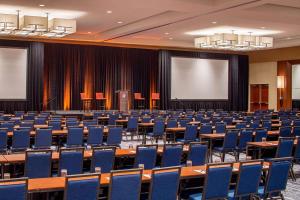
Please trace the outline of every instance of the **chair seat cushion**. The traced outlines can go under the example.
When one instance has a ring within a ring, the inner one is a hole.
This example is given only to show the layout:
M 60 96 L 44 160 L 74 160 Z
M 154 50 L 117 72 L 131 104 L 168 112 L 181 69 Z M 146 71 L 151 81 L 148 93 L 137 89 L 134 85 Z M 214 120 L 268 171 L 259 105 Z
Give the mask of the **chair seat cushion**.
M 189 196 L 189 200 L 201 200 L 202 198 L 202 193 L 197 193 Z

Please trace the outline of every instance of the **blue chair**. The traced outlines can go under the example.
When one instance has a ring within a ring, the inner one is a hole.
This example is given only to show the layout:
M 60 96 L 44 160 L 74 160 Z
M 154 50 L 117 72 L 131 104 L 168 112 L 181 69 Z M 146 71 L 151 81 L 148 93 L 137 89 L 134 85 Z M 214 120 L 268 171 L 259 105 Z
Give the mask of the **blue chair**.
M 252 121 L 254 122 L 250 123 L 250 128 L 255 129 L 260 128 L 260 122 L 258 121 Z
M 188 160 L 192 161 L 192 165 L 194 166 L 198 166 L 206 164 L 207 160 L 208 147 L 207 143 L 199 142 L 191 142 L 189 145 L 189 151 L 187 159 Z
M 149 200 L 176 200 L 177 196 L 180 179 L 181 168 L 179 167 L 171 167 L 167 168 L 163 168 L 157 169 L 152 170 L 150 189 L 149 196 Z
M 223 119 L 223 123 L 224 122 L 228 125 L 232 125 L 233 119 L 233 117 L 224 117 Z
M 297 119 L 293 121 L 293 126 L 299 126 L 300 128 L 300 119 Z
M 30 148 L 30 131 L 32 130 L 26 129 L 17 129 L 13 131 L 12 143 L 11 150 L 14 151 L 23 151 L 29 148 Z
M 61 130 L 61 121 L 55 120 L 51 120 L 49 121 L 48 122 L 48 126 L 51 126 L 52 128 L 52 130 Z
M 114 167 L 115 155 L 116 147 L 94 147 L 93 149 L 91 161 L 91 165 L 90 172 L 95 172 L 95 168 L 98 167 L 102 168 L 101 169 L 101 173 L 110 173 L 111 169 L 112 171 Z
M 199 134 L 208 134 L 212 133 L 212 126 L 209 124 L 201 124 L 199 132 Z
M 204 124 L 210 124 L 211 120 L 211 118 L 209 117 L 204 117 L 206 118 L 202 118 L 201 123 Z
M 289 126 L 283 126 L 285 127 L 280 127 L 279 132 L 279 136 L 282 137 L 291 137 L 292 135 L 292 128 Z
M 0 129 L 0 152 L 2 153 L 7 152 L 7 138 L 8 140 L 7 133 L 7 129 Z
M 253 134 L 253 130 L 251 129 L 245 129 L 240 132 L 240 134 L 238 144 L 236 148 L 237 156 L 238 161 L 239 159 L 239 157 L 240 153 L 245 152 L 246 152 L 247 144 L 248 142 L 252 142 Z
M 12 132 L 14 129 L 15 124 L 11 122 L 3 122 L 5 123 L 1 123 L 0 126 L 1 129 L 7 129 L 7 131 Z
M 30 178 L 43 178 L 50 177 L 51 175 L 52 152 L 51 150 L 47 150 L 41 151 L 35 150 L 33 151 L 26 151 L 25 156 L 25 171 L 24 176 Z
M 216 147 L 212 150 L 215 152 L 220 153 L 220 155 L 222 162 L 224 162 L 226 153 L 232 153 L 236 158 L 237 160 L 236 153 L 236 149 L 238 141 L 238 138 L 239 130 L 235 129 L 230 129 L 232 130 L 228 130 L 224 137 L 223 146 L 221 147 Z
M 178 123 L 181 127 L 186 127 L 191 120 L 190 119 L 182 118 L 184 119 L 180 119 L 179 118 Z
M 134 163 L 134 168 L 138 168 L 139 164 L 143 164 L 144 165 L 144 169 L 152 169 L 154 168 L 156 164 L 157 150 L 157 145 L 138 145 L 136 149 L 136 155 Z
M 35 114 L 26 114 L 28 115 L 23 115 L 23 120 L 34 120 L 35 116 Z
M 116 125 L 116 121 L 119 117 L 119 114 L 110 114 L 109 117 L 108 121 L 108 125 Z
M 239 168 L 239 172 L 236 185 L 235 190 L 230 190 L 228 195 L 228 199 L 230 200 L 243 199 L 253 199 L 251 198 L 258 194 L 258 189 L 261 178 L 262 171 L 262 167 L 263 165 L 261 161 L 257 160 L 252 160 L 254 161 L 248 161 L 240 162 Z
M 136 117 L 130 117 L 128 120 L 126 132 L 130 133 L 131 137 L 131 141 L 132 139 L 133 141 L 134 135 L 137 135 L 138 127 L 138 120 L 140 120 Z
M 197 141 L 197 137 L 198 129 L 197 131 L 198 126 L 194 125 L 189 125 L 185 127 L 187 128 L 186 129 L 184 134 L 184 138 L 182 139 L 178 139 L 177 142 L 182 142 L 186 144 L 187 143 Z
M 299 163 L 300 159 L 300 137 L 298 137 L 296 138 L 297 142 L 296 147 L 295 146 L 294 159 L 295 163 Z
M 244 122 L 236 124 L 236 129 L 242 129 L 246 128 L 247 124 Z
M 83 123 L 84 127 L 95 126 L 99 125 L 98 124 L 98 121 L 96 120 L 83 120 Z
M 68 119 L 66 122 L 66 126 L 68 127 L 72 127 L 79 126 L 79 120 L 78 122 L 76 118 L 76 120 L 72 120 Z
M 111 174 L 110 178 L 109 195 L 109 200 L 139 200 L 140 198 L 140 194 L 142 179 L 142 169 L 134 169 L 130 170 L 124 170 L 112 171 Z
M 113 146 L 120 146 L 122 139 L 122 127 L 118 126 L 113 126 L 115 127 L 109 127 L 108 134 L 107 138 L 106 145 Z
M 35 141 L 34 148 L 37 149 L 47 149 L 51 148 L 52 142 L 52 130 L 50 129 L 38 129 L 36 130 Z
M 28 128 L 33 129 L 34 127 L 34 121 L 20 121 L 22 122 L 18 125 L 22 128 Z
M 93 126 L 89 126 L 88 129 L 88 135 L 86 145 L 93 146 L 99 146 L 103 144 L 103 127 Z
M 164 146 L 163 155 L 162 153 L 161 167 L 166 167 L 177 166 L 181 165 L 181 158 L 183 150 L 183 144 L 165 144 Z
M 21 117 L 26 113 L 23 111 L 15 111 L 14 115 L 15 113 L 15 117 Z
M 284 199 L 283 195 L 281 192 L 285 190 L 286 188 L 288 178 L 290 169 L 291 167 L 291 158 L 278 158 L 271 160 L 269 167 L 268 174 L 266 180 L 266 182 L 264 186 L 260 186 L 258 192 L 259 196 L 264 199 L 268 197 L 280 196 L 282 200 L 283 199 Z
M 66 179 L 66 186 L 64 196 L 64 200 L 98 200 L 98 198 L 100 186 L 101 175 L 98 173 L 94 173 L 90 174 L 76 175 L 67 176 Z
M 154 123 L 153 132 L 146 133 L 150 136 L 150 137 L 152 140 L 151 139 L 152 143 L 155 138 L 157 143 L 158 141 L 158 139 L 162 137 L 163 137 L 165 128 L 165 122 L 163 121 L 157 121 Z
M 79 147 L 82 146 L 83 142 L 83 128 L 81 127 L 69 127 L 68 130 L 66 146 L 69 147 L 77 147 L 75 146 Z
M 291 157 L 292 155 L 294 143 L 294 138 L 292 137 L 288 137 L 290 138 L 279 138 L 279 141 L 276 153 L 276 158 L 278 158 Z
M 45 125 L 47 120 L 47 119 L 43 117 L 44 118 L 41 117 L 39 117 L 34 120 L 34 124 L 39 125 Z
M 198 193 L 191 195 L 190 195 L 189 199 L 192 200 L 216 199 L 227 199 L 229 190 L 230 183 L 232 172 L 232 163 L 228 164 L 224 163 L 221 163 L 217 164 L 208 164 L 206 167 L 206 173 L 204 186 L 203 191 L 202 193 Z
M 174 128 L 178 126 L 178 124 L 176 120 L 174 119 L 169 119 L 167 122 L 166 128 Z
M 269 131 L 273 130 L 272 129 L 272 122 L 270 121 L 263 121 L 262 126 L 264 128 L 268 130 Z
M 291 120 L 287 119 L 281 121 L 281 125 L 282 127 L 291 126 L 291 122 L 292 124 Z
M 224 123 L 216 123 L 215 126 L 216 133 L 226 133 L 226 124 Z
M 261 128 L 263 129 L 256 129 L 255 133 L 254 142 L 261 142 L 262 140 L 262 138 L 267 138 L 268 134 L 266 133 L 268 132 L 267 129 Z
M 59 152 L 59 168 L 58 166 L 59 171 L 58 172 L 59 176 L 61 175 L 61 171 L 62 169 L 66 169 L 68 175 L 81 174 L 83 169 L 83 164 L 84 148 L 73 148 L 65 149 L 61 148 Z
M 28 183 L 28 179 L 26 178 L 19 178 L 15 179 L 4 179 L 0 180 L 0 194 L 1 200 L 26 200 L 27 198 Z
M 293 135 L 296 136 L 300 136 L 300 126 L 294 126 L 293 129 Z
M 142 116 L 141 122 L 144 123 L 150 123 L 152 119 L 152 118 L 148 116 L 144 116 L 143 118 Z

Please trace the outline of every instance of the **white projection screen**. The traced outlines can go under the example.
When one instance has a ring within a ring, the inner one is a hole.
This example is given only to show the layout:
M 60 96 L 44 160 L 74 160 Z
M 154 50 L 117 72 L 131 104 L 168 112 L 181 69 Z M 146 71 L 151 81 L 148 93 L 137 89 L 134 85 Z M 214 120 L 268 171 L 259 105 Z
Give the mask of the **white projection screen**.
M 175 57 L 171 57 L 171 99 L 194 100 L 228 100 L 228 60 L 204 59 L 193 58 Z
M 300 98 L 300 65 L 293 65 L 292 68 L 292 99 L 297 100 L 299 100 Z
M 0 47 L 0 100 L 26 100 L 27 95 L 26 94 L 27 71 L 27 48 L 12 48 Z

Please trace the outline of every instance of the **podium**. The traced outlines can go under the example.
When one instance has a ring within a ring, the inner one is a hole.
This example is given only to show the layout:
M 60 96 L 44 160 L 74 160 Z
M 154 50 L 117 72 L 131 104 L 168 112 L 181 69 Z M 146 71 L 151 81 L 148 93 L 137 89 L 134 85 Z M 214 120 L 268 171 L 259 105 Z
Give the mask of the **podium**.
M 129 90 L 119 90 L 115 92 L 118 93 L 119 103 L 119 110 L 123 112 L 128 112 L 129 104 Z

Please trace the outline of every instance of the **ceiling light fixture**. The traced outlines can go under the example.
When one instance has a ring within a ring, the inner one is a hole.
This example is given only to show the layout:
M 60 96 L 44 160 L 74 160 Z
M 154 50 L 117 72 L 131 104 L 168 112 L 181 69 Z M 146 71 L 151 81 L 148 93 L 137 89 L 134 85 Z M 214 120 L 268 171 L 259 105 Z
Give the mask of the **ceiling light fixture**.
M 170 36 L 169 40 L 173 40 L 172 36 L 171 38 Z
M 107 10 L 106 12 L 107 14 L 111 14 L 113 12 L 111 10 Z
M 121 21 L 116 22 L 119 24 L 120 24 L 124 23 Z
M 216 24 L 218 22 L 214 21 L 213 20 L 212 24 Z
M 168 35 L 171 33 L 166 32 L 163 34 Z
M 43 4 L 38 5 L 41 7 L 45 7 L 45 5 Z

